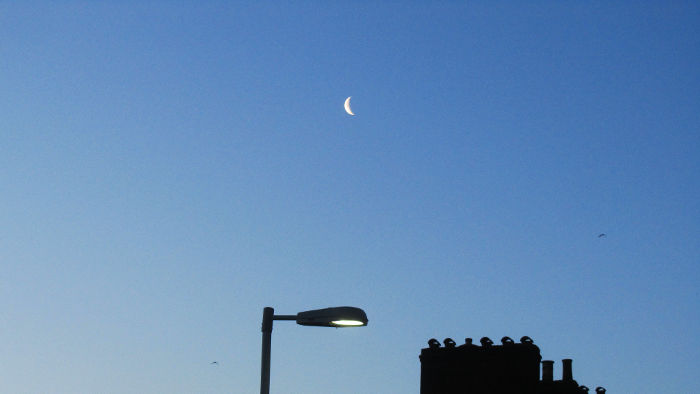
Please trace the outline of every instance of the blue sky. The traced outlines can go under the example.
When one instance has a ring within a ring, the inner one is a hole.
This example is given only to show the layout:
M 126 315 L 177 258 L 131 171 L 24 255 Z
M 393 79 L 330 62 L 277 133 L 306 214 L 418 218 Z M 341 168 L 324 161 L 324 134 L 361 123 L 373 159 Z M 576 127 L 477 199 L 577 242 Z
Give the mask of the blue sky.
M 698 388 L 700 241 L 700 31 L 700 7 L 694 2 L 430 2 L 199 2 L 117 2 L 5 3 L 0 6 L 0 369 L 0 391 L 18 393 L 252 393 L 259 391 L 260 321 L 265 305 L 284 315 L 338 304 L 365 308 L 371 322 L 363 329 L 326 329 L 276 322 L 272 340 L 271 393 L 419 393 L 419 353 L 429 338 L 532 337 L 560 376 L 560 358 L 573 358 L 574 378 L 590 387 L 605 386 L 612 393 L 692 393 Z M 356 117 L 343 113 L 343 101 L 350 95 Z

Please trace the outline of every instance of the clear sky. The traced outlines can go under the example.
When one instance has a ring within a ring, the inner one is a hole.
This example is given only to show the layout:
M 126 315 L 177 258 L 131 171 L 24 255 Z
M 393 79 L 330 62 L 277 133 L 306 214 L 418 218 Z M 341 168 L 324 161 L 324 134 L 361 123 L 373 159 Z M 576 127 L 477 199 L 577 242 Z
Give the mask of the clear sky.
M 0 7 L 0 391 L 4 393 L 258 393 L 262 307 L 273 306 L 280 315 L 341 304 L 365 308 L 370 321 L 364 329 L 328 329 L 276 322 L 272 338 L 271 393 L 419 393 L 419 354 L 429 338 L 532 337 L 561 377 L 560 358 L 573 358 L 574 378 L 590 387 L 605 386 L 609 393 L 696 393 L 700 384 L 700 240 L 700 5 L 696 2 L 456 2 L 315 2 L 66 1 L 62 2 L 3 2 Z M 342 102 L 351 95 L 355 117 L 345 114 Z

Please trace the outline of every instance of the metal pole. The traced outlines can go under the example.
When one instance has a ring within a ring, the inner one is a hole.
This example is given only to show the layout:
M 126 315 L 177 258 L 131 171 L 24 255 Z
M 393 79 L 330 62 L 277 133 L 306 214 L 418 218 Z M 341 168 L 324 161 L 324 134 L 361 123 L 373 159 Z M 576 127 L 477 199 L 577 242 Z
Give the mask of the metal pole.
M 262 327 L 262 345 L 261 368 L 261 385 L 260 394 L 269 394 L 270 378 L 271 343 L 271 336 L 273 325 L 274 309 L 270 307 L 265 307 L 263 312 Z

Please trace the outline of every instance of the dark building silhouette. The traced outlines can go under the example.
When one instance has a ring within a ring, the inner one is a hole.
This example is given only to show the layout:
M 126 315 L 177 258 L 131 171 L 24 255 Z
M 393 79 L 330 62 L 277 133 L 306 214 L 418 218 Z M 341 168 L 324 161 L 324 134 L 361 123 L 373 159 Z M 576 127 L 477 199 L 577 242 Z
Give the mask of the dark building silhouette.
M 421 364 L 421 381 L 420 394 L 582 394 L 590 392 L 586 386 L 581 386 L 573 378 L 571 358 L 562 360 L 562 380 L 553 380 L 553 361 L 542 361 L 540 350 L 529 337 L 523 336 L 518 344 L 509 337 L 502 337 L 500 345 L 496 345 L 487 337 L 482 338 L 479 345 L 473 344 L 471 338 L 466 338 L 465 343 L 458 346 L 451 338 L 444 339 L 444 347 L 435 338 L 428 341 L 429 347 L 421 350 L 420 358 Z M 607 391 L 599 386 L 594 392 L 602 394 Z M 542 376 L 540 380 L 540 363 L 542 367 Z

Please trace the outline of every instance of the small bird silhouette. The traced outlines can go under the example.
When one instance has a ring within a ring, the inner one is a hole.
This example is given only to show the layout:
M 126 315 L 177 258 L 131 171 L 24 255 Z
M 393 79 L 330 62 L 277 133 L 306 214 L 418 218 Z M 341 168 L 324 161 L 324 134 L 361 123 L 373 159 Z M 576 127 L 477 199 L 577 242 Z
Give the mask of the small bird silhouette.
M 217 365 L 220 364 L 216 361 L 214 361 L 209 364 L 213 365 Z
M 608 236 L 604 233 L 602 233 L 598 235 L 598 238 L 604 238 Z

